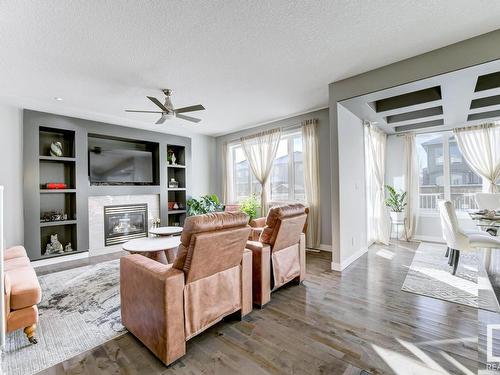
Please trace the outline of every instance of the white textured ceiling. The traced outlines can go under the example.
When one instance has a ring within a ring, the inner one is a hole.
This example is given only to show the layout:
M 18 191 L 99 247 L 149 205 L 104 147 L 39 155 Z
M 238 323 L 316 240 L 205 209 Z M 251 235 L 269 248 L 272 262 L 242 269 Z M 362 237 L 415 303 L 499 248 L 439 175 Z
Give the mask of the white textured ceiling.
M 445 0 L 343 1 L 288 1 L 269 0 L 235 1 L 97 0 L 75 1 L 0 1 L 0 101 L 19 106 L 137 127 L 175 133 L 221 134 L 328 105 L 328 83 L 500 28 L 500 1 Z M 196 125 L 175 119 L 161 126 L 153 125 L 158 116 L 124 113 L 125 108 L 155 110 L 145 95 L 161 96 L 160 88 L 174 89 L 173 104 L 178 107 L 202 103 L 208 110 L 191 114 L 204 120 Z M 53 97 L 61 97 L 65 100 L 57 103 Z

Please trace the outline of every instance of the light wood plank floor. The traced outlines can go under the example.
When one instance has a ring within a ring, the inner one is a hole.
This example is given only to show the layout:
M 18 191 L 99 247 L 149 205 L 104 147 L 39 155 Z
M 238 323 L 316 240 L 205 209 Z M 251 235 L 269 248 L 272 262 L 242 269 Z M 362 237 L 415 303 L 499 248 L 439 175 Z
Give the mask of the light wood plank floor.
M 330 253 L 307 253 L 307 278 L 303 285 L 287 287 L 272 294 L 272 301 L 263 310 L 255 310 L 242 321 L 228 321 L 220 323 L 188 342 L 186 356 L 167 368 L 129 333 L 42 372 L 43 375 L 80 374 L 336 374 L 352 375 L 367 372 L 373 374 L 467 374 L 469 370 L 475 375 L 478 367 L 478 313 L 476 309 L 400 291 L 418 243 L 399 242 L 396 246 L 380 247 L 376 246 L 341 274 L 330 271 Z

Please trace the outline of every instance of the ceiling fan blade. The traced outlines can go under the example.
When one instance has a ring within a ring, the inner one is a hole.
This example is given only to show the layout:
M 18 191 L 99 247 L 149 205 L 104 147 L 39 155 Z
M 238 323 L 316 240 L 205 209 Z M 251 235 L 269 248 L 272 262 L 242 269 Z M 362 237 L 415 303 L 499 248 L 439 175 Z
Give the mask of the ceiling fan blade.
M 149 96 L 146 97 L 149 99 L 161 109 L 163 110 L 161 111 L 169 112 L 169 111 L 157 98 Z
M 166 121 L 167 117 L 166 115 L 162 115 L 162 117 L 154 124 L 162 124 Z
M 196 118 L 180 114 L 176 114 L 176 117 L 182 119 L 192 122 L 197 123 L 201 121 L 201 119 Z
M 194 111 L 205 110 L 204 106 L 200 104 L 198 105 L 196 105 L 175 109 L 176 114 L 177 113 L 181 113 Z
M 125 110 L 125 112 L 143 113 L 164 113 L 161 111 L 151 111 L 135 110 Z

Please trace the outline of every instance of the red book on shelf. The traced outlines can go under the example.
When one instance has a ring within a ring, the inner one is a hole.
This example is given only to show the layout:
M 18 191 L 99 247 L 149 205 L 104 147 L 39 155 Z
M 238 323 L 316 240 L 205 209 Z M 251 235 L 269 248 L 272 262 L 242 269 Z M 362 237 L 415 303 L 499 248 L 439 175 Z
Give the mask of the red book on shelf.
M 66 189 L 67 187 L 68 186 L 64 183 L 47 183 L 46 186 L 47 189 Z

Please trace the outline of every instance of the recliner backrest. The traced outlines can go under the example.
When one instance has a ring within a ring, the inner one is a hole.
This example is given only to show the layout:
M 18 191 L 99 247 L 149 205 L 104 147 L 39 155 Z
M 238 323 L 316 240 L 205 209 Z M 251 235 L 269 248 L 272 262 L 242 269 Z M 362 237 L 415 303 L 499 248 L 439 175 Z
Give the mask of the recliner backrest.
M 303 204 L 297 203 L 272 207 L 269 211 L 266 220 L 266 224 L 260 236 L 259 241 L 271 245 L 273 252 L 281 250 L 299 242 L 301 233 L 302 233 L 307 219 L 306 208 Z
M 188 217 L 185 221 L 177 256 L 172 267 L 182 270 L 185 274 L 185 280 L 186 284 L 228 269 L 240 264 L 250 230 L 248 223 L 248 216 L 241 212 L 219 212 Z

